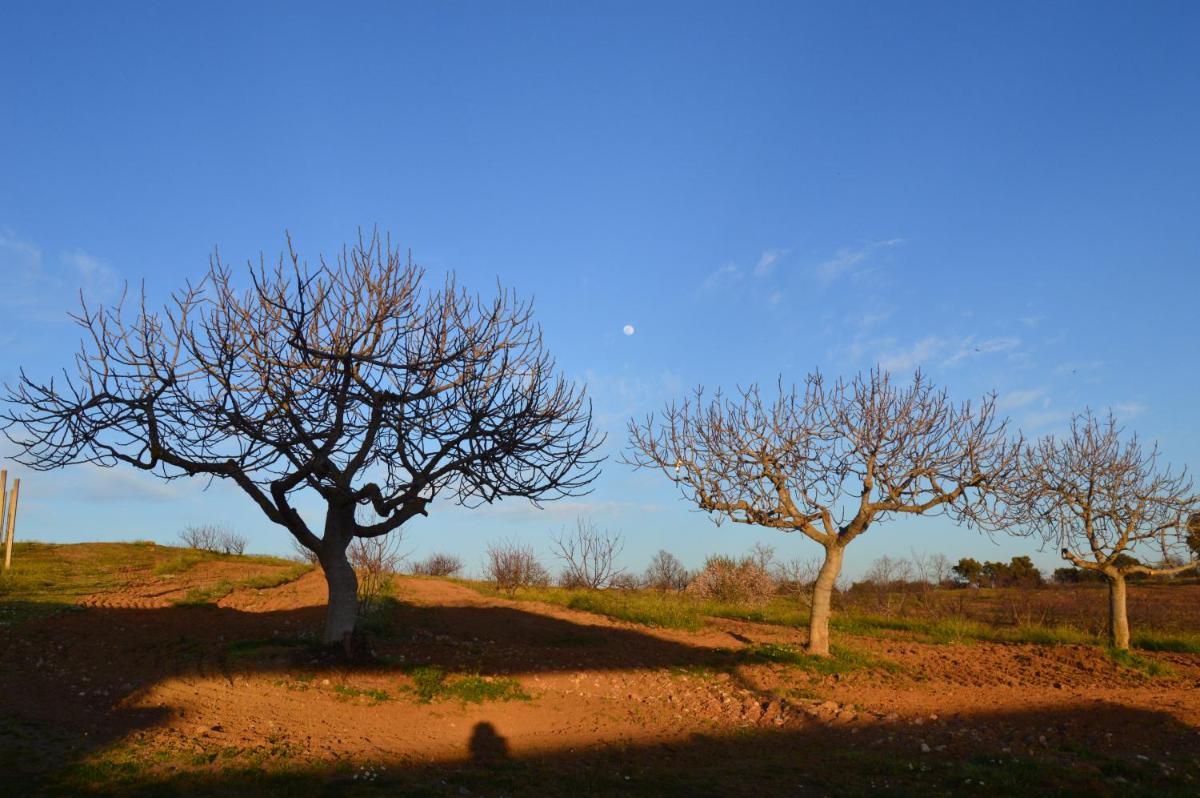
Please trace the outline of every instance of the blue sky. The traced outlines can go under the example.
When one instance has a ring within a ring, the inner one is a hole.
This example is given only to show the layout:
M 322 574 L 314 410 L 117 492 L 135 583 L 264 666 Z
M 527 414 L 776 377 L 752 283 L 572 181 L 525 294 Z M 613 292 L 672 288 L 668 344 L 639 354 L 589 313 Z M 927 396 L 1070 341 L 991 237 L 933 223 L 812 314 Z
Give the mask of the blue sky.
M 286 228 L 306 254 L 334 250 L 361 226 L 386 228 L 435 274 L 452 269 L 463 283 L 486 289 L 497 279 L 536 300 L 537 315 L 563 370 L 587 383 L 614 455 L 624 444 L 624 423 L 693 387 L 800 378 L 813 367 L 844 375 L 878 363 L 903 373 L 919 365 L 960 399 L 992 390 L 1028 434 L 1059 430 L 1073 409 L 1109 407 L 1177 463 L 1199 466 L 1196 294 L 1200 284 L 1200 9 L 1189 3 L 612 3 L 238 4 L 12 3 L 0 12 L 0 379 L 11 380 L 19 364 L 43 377 L 70 360 L 79 336 L 64 316 L 78 290 L 110 300 L 127 279 L 159 298 L 205 268 L 214 246 L 235 262 L 280 250 Z M 580 512 L 626 536 L 626 564 L 638 569 L 662 546 L 696 566 L 709 551 L 737 552 L 762 539 L 789 557 L 817 554 L 810 540 L 742 526 L 716 526 L 678 500 L 667 483 L 610 460 L 592 495 L 541 511 L 513 502 L 470 513 L 444 506 L 410 526 L 407 545 L 419 555 L 447 548 L 476 565 L 486 540 L 515 536 L 538 546 Z M 224 522 L 244 531 L 258 551 L 286 551 L 290 542 L 230 487 L 156 483 L 138 473 L 81 469 L 23 476 L 22 534 L 53 541 L 146 538 L 167 542 L 188 522 Z M 857 576 L 876 556 L 915 549 L 991 558 L 1035 552 L 1027 540 L 990 541 L 938 517 L 878 527 L 850 547 L 846 571 Z

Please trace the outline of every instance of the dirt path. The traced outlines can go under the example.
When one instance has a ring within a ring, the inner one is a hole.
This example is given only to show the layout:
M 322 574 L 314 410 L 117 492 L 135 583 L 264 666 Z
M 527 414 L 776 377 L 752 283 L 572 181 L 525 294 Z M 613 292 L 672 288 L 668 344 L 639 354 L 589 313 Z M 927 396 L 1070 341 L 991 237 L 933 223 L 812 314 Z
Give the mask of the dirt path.
M 599 751 L 699 751 L 697 742 L 767 730 L 807 750 L 835 744 L 856 752 L 898 751 L 918 764 L 986 755 L 1040 757 L 1091 768 L 1071 751 L 1089 750 L 1139 768 L 1200 777 L 1200 656 L 1155 654 L 1174 674 L 1151 679 L 1083 646 L 937 645 L 869 638 L 841 639 L 875 663 L 847 673 L 823 675 L 782 663 L 739 661 L 738 652 L 760 643 L 801 644 L 804 636 L 796 630 L 718 619 L 699 632 L 651 629 L 563 608 L 487 597 L 460 585 L 433 579 L 400 579 L 392 635 L 377 642 L 378 667 L 351 669 L 323 664 L 293 642 L 320 627 L 326 595 L 319 572 L 270 590 L 238 589 L 211 607 L 173 608 L 169 599 L 213 580 L 246 578 L 251 573 L 207 562 L 174 580 L 150 579 L 83 600 L 79 610 L 31 622 L 17 632 L 0 629 L 0 707 L 14 716 L 67 730 L 71 738 L 186 754 L 192 761 L 217 763 L 236 752 L 289 768 L 332 763 L 384 763 L 408 769 L 449 762 L 595 755 Z M 488 683 L 513 679 L 528 700 L 420 703 L 414 693 L 414 669 L 434 667 L 456 678 L 478 674 Z

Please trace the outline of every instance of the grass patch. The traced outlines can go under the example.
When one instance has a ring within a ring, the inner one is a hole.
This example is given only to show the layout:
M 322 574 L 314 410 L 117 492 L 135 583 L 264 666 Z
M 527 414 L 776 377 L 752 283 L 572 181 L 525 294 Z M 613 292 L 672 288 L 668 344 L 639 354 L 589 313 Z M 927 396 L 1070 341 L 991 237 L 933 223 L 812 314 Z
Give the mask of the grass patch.
M 1106 651 L 1108 657 L 1115 663 L 1122 667 L 1142 672 L 1151 677 L 1168 676 L 1174 673 L 1172 669 L 1165 664 L 1139 656 L 1129 651 L 1109 647 Z
M 685 597 L 653 591 L 594 590 L 582 590 L 551 587 L 519 589 L 511 596 L 496 590 L 488 583 L 457 579 L 453 581 L 487 596 L 509 598 L 520 601 L 535 601 L 592 613 L 645 626 L 681 629 L 694 631 L 703 627 L 705 614 L 700 604 Z
M 315 647 L 315 641 L 311 639 L 275 637 L 268 638 L 234 641 L 228 644 L 225 649 L 228 657 L 235 660 L 242 659 L 254 659 L 273 656 L 279 654 L 281 650 L 290 651 L 299 648 Z
M 256 589 L 271 589 L 296 580 L 312 569 L 312 566 L 305 564 L 291 564 L 290 568 L 277 573 L 259 575 L 238 581 L 222 580 L 211 585 L 190 590 L 181 598 L 173 601 L 174 606 L 191 607 L 213 605 L 239 588 Z
M 1180 653 L 1200 654 L 1200 634 L 1192 633 L 1166 633 L 1151 631 L 1146 631 L 1132 635 L 1132 645 L 1136 648 L 1148 651 L 1158 651 Z
M 739 654 L 743 661 L 753 663 L 776 663 L 796 667 L 807 672 L 825 675 L 842 674 L 864 669 L 872 669 L 894 672 L 902 670 L 898 664 L 879 658 L 871 657 L 855 650 L 840 646 L 831 646 L 831 657 L 812 656 L 799 647 L 784 644 L 766 643 L 748 647 Z
M 528 700 L 532 698 L 516 679 L 504 677 L 487 677 L 476 674 L 453 677 L 438 667 L 422 666 L 413 669 L 408 673 L 413 683 L 409 689 L 416 697 L 419 703 L 430 703 L 436 700 L 455 700 L 465 703 L 482 703 L 490 701 Z
M 547 587 L 520 589 L 511 598 L 521 601 L 536 601 L 588 612 L 641 625 L 694 631 L 703 627 L 707 618 L 722 618 L 803 629 L 809 623 L 809 612 L 793 600 L 778 596 L 763 606 L 744 605 L 698 600 L 684 593 L 612 590 L 594 591 Z M 963 644 L 975 642 L 1044 645 L 1105 645 L 1102 637 L 1075 626 L 1038 624 L 1002 625 L 955 617 L 937 619 L 873 615 L 848 609 L 835 613 L 830 622 L 832 631 L 852 635 L 892 638 L 899 636 L 936 644 Z M 1187 632 L 1170 633 L 1146 631 L 1133 636 L 1133 647 L 1149 651 L 1167 651 L 1181 653 L 1200 653 L 1200 634 Z M 507 597 L 486 583 L 458 579 L 452 580 L 486 595 Z
M 393 700 L 393 698 L 387 691 L 380 689 L 361 689 L 339 684 L 333 687 L 333 692 L 336 698 L 345 701 L 349 701 L 361 698 L 367 698 L 371 700 L 371 704 L 374 705 L 388 701 Z

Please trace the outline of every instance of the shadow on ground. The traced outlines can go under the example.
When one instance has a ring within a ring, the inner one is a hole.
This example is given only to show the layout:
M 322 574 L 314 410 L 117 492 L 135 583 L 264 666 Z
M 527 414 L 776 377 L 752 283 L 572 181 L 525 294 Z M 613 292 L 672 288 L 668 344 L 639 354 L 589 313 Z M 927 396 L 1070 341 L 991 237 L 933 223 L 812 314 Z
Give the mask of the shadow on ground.
M 162 680 L 191 674 L 232 679 L 239 673 L 289 673 L 309 650 L 290 644 L 318 628 L 322 607 L 258 613 L 211 607 L 155 609 L 76 608 L 0 630 L 0 761 L 6 794 L 271 795 L 666 795 L 985 794 L 1188 795 L 1198 792 L 1200 736 L 1167 714 L 1105 704 L 1005 713 L 982 713 L 953 725 L 916 727 L 901 721 L 848 728 L 816 722 L 781 730 L 747 729 L 724 736 L 696 736 L 672 743 L 614 745 L 514 756 L 501 724 L 479 723 L 458 760 L 423 763 L 399 750 L 382 759 L 302 764 L 277 759 L 256 763 L 220 754 L 177 772 L 174 764 L 149 761 L 97 766 L 93 756 L 115 741 L 126 742 L 170 720 L 177 708 L 128 709 L 115 706 L 126 696 Z M 375 642 L 390 654 L 451 669 L 469 666 L 484 674 L 566 671 L 585 665 L 591 669 L 654 669 L 708 662 L 715 652 L 628 629 L 585 625 L 506 607 L 401 607 L 396 609 L 388 636 Z M 1126 744 L 1149 730 L 1178 744 L 1139 758 Z M 280 659 L 241 659 L 230 654 L 257 641 L 281 641 Z

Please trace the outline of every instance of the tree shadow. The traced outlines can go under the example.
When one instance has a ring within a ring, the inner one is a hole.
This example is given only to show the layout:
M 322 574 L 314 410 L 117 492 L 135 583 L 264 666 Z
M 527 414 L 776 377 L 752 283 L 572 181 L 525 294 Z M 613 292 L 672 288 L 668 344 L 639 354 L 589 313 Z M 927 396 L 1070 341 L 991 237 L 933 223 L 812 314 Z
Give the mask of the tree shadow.
M 420 764 L 398 751 L 372 760 L 387 769 L 356 780 L 353 766 L 332 762 L 309 766 L 211 765 L 179 774 L 133 764 L 126 770 L 90 772 L 92 755 L 116 740 L 130 746 L 140 733 L 180 721 L 183 708 L 168 702 L 132 704 L 172 677 L 203 676 L 234 688 L 239 677 L 266 674 L 288 676 L 321 663 L 305 640 L 323 622 L 322 606 L 259 613 L 211 607 L 150 609 L 77 608 L 0 629 L 0 764 L 7 790 L 147 794 L 275 794 L 319 795 L 353 793 L 456 795 L 711 795 L 911 793 L 948 794 L 977 782 L 989 793 L 1187 794 L 1200 778 L 1197 732 L 1164 713 L 1101 704 L 1024 712 L 978 713 L 962 727 L 876 723 L 848 727 L 798 719 L 803 726 L 676 739 L 669 729 L 648 729 L 651 739 L 579 750 L 513 751 L 499 721 L 477 722 L 460 758 Z M 509 607 L 401 606 L 396 609 L 390 636 L 373 641 L 385 662 L 361 671 L 387 669 L 396 660 L 454 670 L 469 668 L 484 675 L 567 672 L 581 668 L 621 670 L 658 669 L 733 661 L 731 652 L 681 643 L 631 629 L 578 623 Z M 77 779 L 65 790 L 62 773 Z M 1133 741 L 1124 751 L 1112 744 Z

